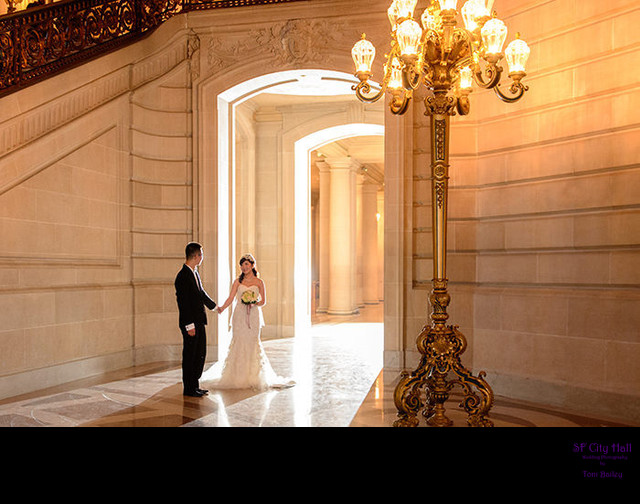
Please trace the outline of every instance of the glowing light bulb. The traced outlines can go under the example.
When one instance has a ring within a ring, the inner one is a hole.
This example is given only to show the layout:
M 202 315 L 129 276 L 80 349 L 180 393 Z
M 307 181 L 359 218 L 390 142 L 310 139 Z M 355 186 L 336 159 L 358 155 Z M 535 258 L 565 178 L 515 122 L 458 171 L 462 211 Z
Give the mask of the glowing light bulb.
M 392 90 L 397 90 L 403 88 L 402 72 L 402 68 L 400 62 L 395 57 L 391 63 L 391 74 L 390 79 L 388 84 L 388 88 Z
M 422 34 L 422 29 L 418 23 L 412 19 L 407 19 L 399 25 L 396 33 L 402 56 L 403 55 L 417 56 Z
M 422 24 L 425 30 L 432 30 L 437 32 L 442 29 L 442 19 L 440 15 L 440 11 L 432 4 L 429 8 L 425 9 L 425 10 L 421 18 Z
M 472 71 L 471 67 L 468 66 L 460 69 L 460 88 L 463 90 L 471 90 L 473 81 Z
M 485 5 L 484 0 L 468 0 L 461 9 L 461 13 L 467 30 L 472 31 L 472 32 L 479 27 L 478 20 L 489 15 L 489 14 Z
M 366 40 L 366 36 L 364 33 L 361 40 L 356 43 L 352 49 L 352 55 L 356 68 L 356 72 L 370 73 L 372 68 L 373 61 L 375 57 L 375 48 L 372 43 Z
M 457 4 L 458 0 L 439 0 L 440 6 L 441 6 L 441 10 L 457 10 Z
M 520 34 L 518 33 L 515 40 L 512 41 L 507 47 L 505 51 L 505 57 L 507 61 L 510 73 L 525 72 L 526 63 L 530 54 L 530 49 L 526 43 L 526 42 L 520 39 Z
M 502 52 L 502 48 L 507 35 L 507 30 L 506 26 L 502 21 L 495 17 L 494 17 L 486 22 L 481 31 L 482 40 L 487 53 L 492 54 L 499 54 Z
M 412 18 L 414 13 L 415 8 L 418 0 L 393 0 L 397 7 L 398 18 Z

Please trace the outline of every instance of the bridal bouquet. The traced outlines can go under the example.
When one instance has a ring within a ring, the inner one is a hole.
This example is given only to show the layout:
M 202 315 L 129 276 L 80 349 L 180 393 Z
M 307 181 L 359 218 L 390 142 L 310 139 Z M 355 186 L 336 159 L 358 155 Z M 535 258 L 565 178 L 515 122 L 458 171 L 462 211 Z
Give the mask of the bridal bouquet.
M 246 290 L 241 297 L 241 299 L 242 303 L 246 305 L 251 305 L 257 303 L 259 299 L 258 295 L 255 291 L 251 290 Z

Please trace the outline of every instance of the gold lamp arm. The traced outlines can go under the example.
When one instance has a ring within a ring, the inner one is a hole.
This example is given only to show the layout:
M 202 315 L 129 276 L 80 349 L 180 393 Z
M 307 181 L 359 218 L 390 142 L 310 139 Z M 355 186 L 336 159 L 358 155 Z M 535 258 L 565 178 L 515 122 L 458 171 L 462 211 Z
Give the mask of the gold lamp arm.
M 401 115 L 405 113 L 411 101 L 413 95 L 412 91 L 408 91 L 404 89 L 391 90 L 392 97 L 389 104 L 390 110 L 393 114 L 397 115 Z
M 392 49 L 389 55 L 387 55 L 387 62 L 384 66 L 385 72 L 382 82 L 381 88 L 378 93 L 370 96 L 371 91 L 371 87 L 369 80 L 372 75 L 370 72 L 357 72 L 356 75 L 360 81 L 357 85 L 352 86 L 352 90 L 355 91 L 355 95 L 361 102 L 372 103 L 376 102 L 385 95 L 391 77 L 392 69 L 391 61 L 396 51 L 396 46 L 392 44 Z
M 361 82 L 356 85 L 352 85 L 352 90 L 355 91 L 355 94 L 358 99 L 363 102 L 372 103 L 377 102 L 385 94 L 386 90 L 386 85 L 382 86 L 379 92 L 372 96 L 367 96 L 371 91 L 371 86 L 367 80 L 361 80 Z
M 488 89 L 495 88 L 500 80 L 503 69 L 499 65 L 489 62 L 483 71 L 479 63 L 477 64 L 473 74 L 474 80 L 478 86 L 484 89 Z
M 508 89 L 511 95 L 507 95 L 502 92 L 499 85 L 497 85 L 493 88 L 497 96 L 503 101 L 507 103 L 512 103 L 516 102 L 521 99 L 525 92 L 529 89 L 528 86 L 523 85 L 520 81 L 514 81 Z

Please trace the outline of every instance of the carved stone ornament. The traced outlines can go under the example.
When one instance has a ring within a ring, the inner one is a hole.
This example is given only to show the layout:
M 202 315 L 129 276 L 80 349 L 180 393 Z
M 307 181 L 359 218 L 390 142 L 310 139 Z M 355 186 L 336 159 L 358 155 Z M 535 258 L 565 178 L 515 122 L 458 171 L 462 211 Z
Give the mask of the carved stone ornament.
M 280 64 L 298 65 L 304 63 L 319 63 L 327 60 L 326 50 L 331 45 L 336 46 L 335 31 L 331 28 L 326 20 L 290 20 L 285 23 L 262 31 L 259 42 L 264 42 L 266 46 Z
M 330 23 L 326 20 L 318 20 L 292 19 L 271 26 L 250 31 L 240 39 L 233 40 L 226 34 L 211 39 L 208 44 L 208 50 L 207 61 L 213 74 L 219 72 L 240 61 L 245 60 L 250 55 L 252 59 L 268 57 L 273 58 L 278 66 L 285 67 L 298 67 L 303 65 L 314 64 L 332 65 L 334 60 L 330 51 L 331 47 L 342 47 L 340 39 L 337 34 L 348 34 L 352 31 L 346 23 Z
M 190 64 L 191 79 L 194 81 L 198 79 L 200 75 L 200 60 L 199 55 L 200 43 L 200 39 L 196 33 L 194 32 L 189 34 L 187 52 L 187 56 L 189 60 Z

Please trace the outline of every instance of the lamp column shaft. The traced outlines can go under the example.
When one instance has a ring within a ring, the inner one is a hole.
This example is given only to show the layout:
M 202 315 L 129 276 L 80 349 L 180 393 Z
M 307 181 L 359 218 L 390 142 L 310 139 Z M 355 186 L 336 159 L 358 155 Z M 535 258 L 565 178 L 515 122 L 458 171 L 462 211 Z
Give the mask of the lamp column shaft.
M 449 152 L 450 118 L 449 114 L 431 114 L 431 159 L 432 203 L 433 265 L 433 291 L 431 299 L 433 309 L 431 317 L 434 323 L 438 325 L 444 325 L 448 319 L 447 310 L 449 299 L 447 292 L 446 260 L 447 246 L 448 183 L 449 179 Z
M 431 116 L 431 152 L 432 204 L 434 265 L 433 267 L 434 279 L 441 280 L 446 279 L 446 255 L 447 233 L 448 189 L 449 169 L 448 158 L 449 136 L 449 116 Z
M 432 215 L 433 223 L 433 289 L 430 296 L 432 325 L 424 327 L 416 342 L 418 350 L 423 355 L 418 368 L 412 372 L 403 372 L 394 392 L 394 401 L 398 411 L 398 417 L 393 426 L 418 426 L 417 414 L 421 411 L 429 426 L 449 426 L 453 423 L 445 414 L 445 403 L 454 384 L 459 384 L 463 389 L 465 396 L 461 404 L 468 413 L 467 423 L 471 426 L 493 426 L 487 415 L 493 403 L 493 392 L 484 379 L 484 372 L 476 377 L 462 365 L 460 358 L 467 345 L 464 335 L 454 326 L 446 325 L 450 296 L 447 289 L 446 264 L 449 161 L 449 142 L 450 120 L 447 108 L 438 106 L 446 103 L 444 95 L 436 92 L 435 99 L 430 102 L 434 107 L 428 109 L 431 120 Z M 449 379 L 449 373 L 457 375 L 457 379 Z M 426 402 L 422 399 L 424 391 Z

